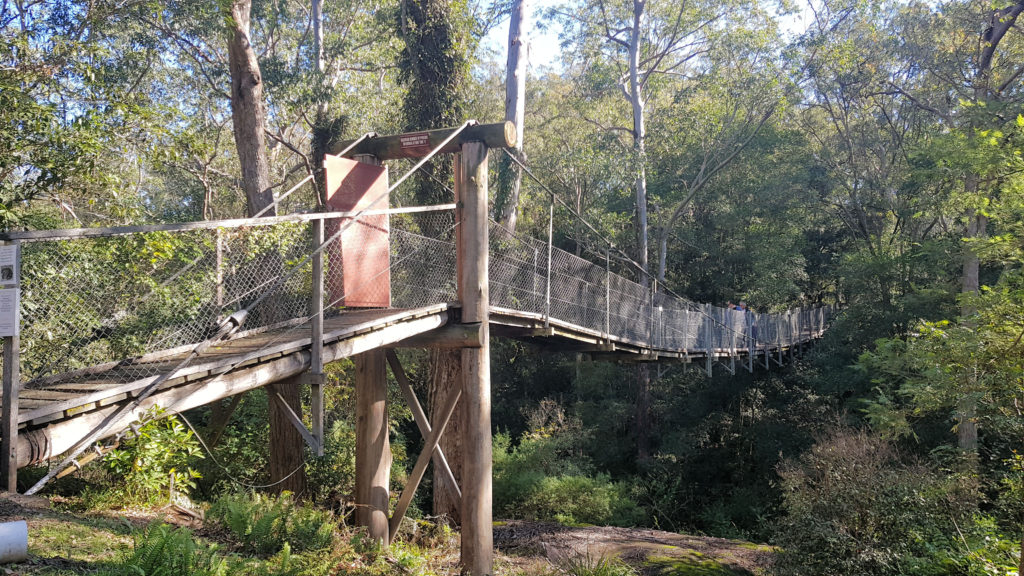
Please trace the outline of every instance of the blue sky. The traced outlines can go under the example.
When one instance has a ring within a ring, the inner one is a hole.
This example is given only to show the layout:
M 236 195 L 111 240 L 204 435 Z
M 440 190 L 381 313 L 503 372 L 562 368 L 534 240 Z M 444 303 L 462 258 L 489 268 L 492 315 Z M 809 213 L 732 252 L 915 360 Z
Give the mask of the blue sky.
M 558 39 L 559 28 L 556 23 L 542 31 L 535 26 L 538 11 L 565 3 L 564 0 L 531 0 L 531 20 L 527 33 L 530 43 L 529 66 L 535 70 L 541 66 L 559 68 L 560 49 Z M 484 41 L 484 49 L 494 54 L 496 59 L 504 63 L 506 56 L 506 44 L 508 40 L 508 18 L 490 30 Z M 804 31 L 811 20 L 811 12 L 806 4 L 801 12 L 784 17 L 781 22 L 783 29 L 790 34 L 798 34 Z

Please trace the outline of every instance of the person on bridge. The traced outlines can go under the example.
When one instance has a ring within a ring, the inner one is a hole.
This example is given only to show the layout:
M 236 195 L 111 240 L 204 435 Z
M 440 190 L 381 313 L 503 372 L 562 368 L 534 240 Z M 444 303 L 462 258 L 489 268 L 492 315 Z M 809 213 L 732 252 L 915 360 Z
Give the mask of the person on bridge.
M 747 325 L 750 327 L 750 334 L 756 345 L 758 328 L 757 326 L 755 313 L 748 307 L 744 301 L 741 301 L 736 309 L 743 311 Z

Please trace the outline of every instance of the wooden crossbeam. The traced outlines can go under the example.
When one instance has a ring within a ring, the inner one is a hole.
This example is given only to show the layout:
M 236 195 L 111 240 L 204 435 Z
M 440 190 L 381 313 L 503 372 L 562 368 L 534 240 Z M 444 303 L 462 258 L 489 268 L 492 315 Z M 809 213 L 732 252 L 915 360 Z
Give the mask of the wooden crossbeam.
M 413 470 L 397 504 L 393 515 L 389 522 L 389 541 L 393 541 L 402 519 L 406 512 L 424 475 L 427 465 L 430 461 L 434 451 L 438 446 L 440 440 L 462 394 L 462 389 L 458 386 L 452 389 L 443 407 L 440 420 L 430 434 L 414 466 Z
M 429 439 L 432 429 L 429 422 L 414 392 L 396 353 L 392 350 L 386 350 L 386 358 L 405 400 L 411 410 L 416 424 L 424 440 Z M 433 463 L 440 470 L 445 481 L 449 484 L 449 488 L 457 495 L 457 501 L 461 502 L 461 490 L 440 445 L 438 445 L 433 454 Z
M 288 404 L 280 394 L 276 392 L 271 393 L 268 387 L 268 397 L 283 410 L 284 414 L 291 423 L 298 431 L 308 446 L 315 451 L 318 450 L 318 441 L 310 432 Z
M 416 335 L 391 345 L 389 347 L 400 348 L 440 348 L 449 349 L 472 348 L 480 348 L 482 344 L 483 332 L 481 323 L 473 323 L 471 324 L 449 324 L 435 330 L 425 333 Z

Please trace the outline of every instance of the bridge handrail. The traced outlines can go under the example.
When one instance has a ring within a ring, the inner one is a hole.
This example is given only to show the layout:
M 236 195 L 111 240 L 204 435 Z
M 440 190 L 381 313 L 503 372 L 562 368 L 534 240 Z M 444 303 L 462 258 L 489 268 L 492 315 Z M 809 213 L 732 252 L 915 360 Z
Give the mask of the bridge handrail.
M 451 210 L 455 209 L 455 204 L 443 204 L 439 205 L 359 211 L 298 213 L 280 216 L 196 221 L 192 222 L 106 227 L 72 228 L 62 229 L 0 232 L 0 241 L 10 241 L 33 242 L 55 240 L 67 240 L 85 238 L 98 238 L 157 232 L 176 232 L 268 226 L 286 223 L 299 223 L 361 216 L 408 214 Z

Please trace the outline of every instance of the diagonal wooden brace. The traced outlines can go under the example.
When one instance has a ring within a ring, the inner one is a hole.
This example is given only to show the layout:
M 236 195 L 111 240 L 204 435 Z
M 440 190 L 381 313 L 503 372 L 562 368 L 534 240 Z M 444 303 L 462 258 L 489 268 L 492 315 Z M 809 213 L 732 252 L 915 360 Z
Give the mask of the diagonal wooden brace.
M 419 455 L 412 472 L 397 504 L 393 515 L 389 522 L 389 541 L 393 541 L 401 521 L 408 508 L 423 477 L 427 466 L 454 411 L 457 403 L 462 393 L 461 387 L 456 387 L 450 392 L 442 411 L 440 420 L 430 434 L 425 443 L 423 450 Z
M 268 397 L 281 408 L 286 417 L 299 432 L 308 446 L 316 452 L 318 449 L 318 440 L 312 435 L 292 409 L 279 393 L 268 393 Z
M 387 350 L 385 354 L 389 365 L 395 378 L 398 383 L 404 398 L 411 409 L 414 419 L 421 434 L 425 440 L 430 436 L 431 426 L 412 388 L 396 353 L 392 350 Z M 457 502 L 461 503 L 462 493 L 457 481 L 439 444 L 432 455 L 434 465 L 441 471 L 444 479 L 457 497 Z

